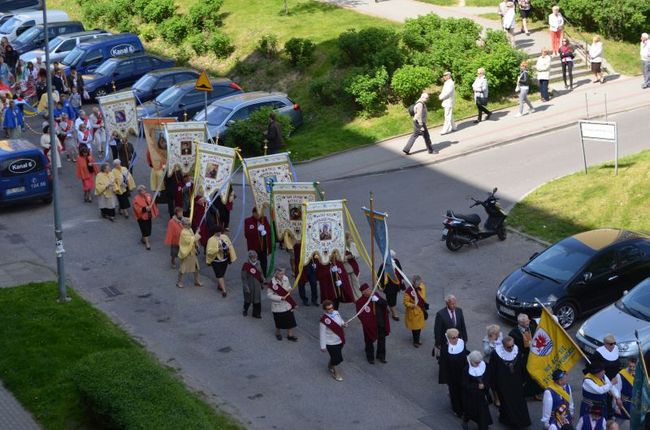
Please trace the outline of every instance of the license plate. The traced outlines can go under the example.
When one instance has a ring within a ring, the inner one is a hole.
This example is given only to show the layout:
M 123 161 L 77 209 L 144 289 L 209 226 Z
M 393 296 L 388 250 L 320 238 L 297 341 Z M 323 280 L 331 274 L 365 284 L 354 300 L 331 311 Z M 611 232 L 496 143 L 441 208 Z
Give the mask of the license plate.
M 516 312 L 515 311 L 500 305 L 499 308 L 500 311 L 506 315 L 515 316 Z
M 8 196 L 11 195 L 25 192 L 25 187 L 23 186 L 20 187 L 10 188 L 6 190 L 5 194 Z

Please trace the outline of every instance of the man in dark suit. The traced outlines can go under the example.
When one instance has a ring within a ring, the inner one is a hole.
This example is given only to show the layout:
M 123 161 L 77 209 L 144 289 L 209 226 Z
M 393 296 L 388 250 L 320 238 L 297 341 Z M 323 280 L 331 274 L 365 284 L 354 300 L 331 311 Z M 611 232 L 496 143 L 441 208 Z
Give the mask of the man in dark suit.
M 81 75 L 77 71 L 75 66 L 72 66 L 70 70 L 70 74 L 67 78 L 68 84 L 68 88 L 71 90 L 76 87 L 79 94 L 83 99 L 84 95 L 84 81 Z
M 457 301 L 455 296 L 450 294 L 445 297 L 445 301 L 446 305 L 443 309 L 439 310 L 436 314 L 434 326 L 434 332 L 435 340 L 432 355 L 439 358 L 441 347 L 447 347 L 447 340 L 445 334 L 448 329 L 453 328 L 458 329 L 460 338 L 465 342 L 467 342 L 467 332 L 462 309 L 457 307 Z

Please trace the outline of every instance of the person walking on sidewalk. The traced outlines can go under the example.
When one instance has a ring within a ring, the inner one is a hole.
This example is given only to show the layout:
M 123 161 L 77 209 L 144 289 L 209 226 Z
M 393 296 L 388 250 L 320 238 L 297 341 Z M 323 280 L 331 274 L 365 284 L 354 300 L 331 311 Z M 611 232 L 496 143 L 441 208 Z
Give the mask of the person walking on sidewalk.
M 529 108 L 529 113 L 534 113 L 534 108 L 532 104 L 528 98 L 529 84 L 528 61 L 524 60 L 520 65 L 520 72 L 517 81 L 516 91 L 519 92 L 519 112 L 514 116 L 519 117 L 524 115 L 523 111 L 525 102 Z
M 282 340 L 281 330 L 287 330 L 287 340 L 295 342 L 299 339 L 293 335 L 293 330 L 297 325 L 293 309 L 297 306 L 290 294 L 291 290 L 291 285 L 288 278 L 285 274 L 284 268 L 276 268 L 267 291 L 267 296 L 271 301 L 271 308 L 275 325 L 275 336 L 278 341 Z
M 425 143 L 430 154 L 435 152 L 432 145 L 428 129 L 426 124 L 428 111 L 426 104 L 429 98 L 429 93 L 423 92 L 413 107 L 413 132 L 402 151 L 408 156 L 415 141 L 419 136 L 423 136 Z
M 542 101 L 547 102 L 550 100 L 548 91 L 550 74 L 551 62 L 551 58 L 548 54 L 548 49 L 544 47 L 542 50 L 541 55 L 538 59 L 535 66 L 537 74 L 537 78 L 539 82 Z
M 320 319 L 319 332 L 320 348 L 322 352 L 328 352 L 330 357 L 328 365 L 328 369 L 332 376 L 338 382 L 343 380 L 336 367 L 343 361 L 342 350 L 345 343 L 345 336 L 344 329 L 347 325 L 342 318 L 339 313 L 335 310 L 333 302 L 329 300 L 325 300 L 322 304 L 324 312 Z
M 515 46 L 514 33 L 516 25 L 516 19 L 514 3 L 511 1 L 506 2 L 506 8 L 501 20 L 502 22 L 502 27 L 506 33 L 508 39 L 510 43 L 513 47 Z
M 439 99 L 444 110 L 444 122 L 442 130 L 440 134 L 444 135 L 456 130 L 456 126 L 453 117 L 453 109 L 455 97 L 455 85 L 450 72 L 446 71 L 443 75 L 444 84 L 440 94 Z
M 602 73 L 603 49 L 603 45 L 601 41 L 600 36 L 597 35 L 593 37 L 592 42 L 588 49 L 588 56 L 591 63 L 591 70 L 594 75 L 594 79 L 591 83 L 598 83 L 596 82 L 604 83 L 604 79 Z
M 565 87 L 565 89 L 573 89 L 573 67 L 575 55 L 572 47 L 567 38 L 562 38 L 562 44 L 560 48 L 560 58 L 561 62 L 563 79 Z M 569 84 L 567 84 L 567 77 L 569 80 Z
M 179 288 L 184 288 L 182 281 L 184 273 L 192 273 L 194 277 L 194 284 L 198 287 L 202 287 L 202 284 L 199 279 L 199 265 L 197 257 L 197 246 L 200 240 L 200 235 L 192 230 L 191 225 L 191 220 L 185 216 L 182 221 L 183 227 L 179 240 L 179 251 L 178 256 L 180 260 L 180 264 L 176 286 Z
M 560 6 L 552 6 L 552 13 L 548 17 L 548 21 L 550 33 L 551 43 L 552 50 L 553 56 L 557 56 L 559 52 L 560 42 L 562 36 L 564 24 L 564 19 L 560 11 Z
M 478 119 L 473 122 L 478 123 L 482 121 L 482 114 L 485 113 L 486 115 L 486 120 L 488 120 L 493 113 L 486 108 L 486 106 L 488 103 L 488 82 L 485 76 L 485 69 L 481 67 L 477 71 L 477 76 L 475 80 L 472 85 L 472 87 L 474 94 L 474 98 L 478 111 Z
M 527 20 L 531 13 L 532 13 L 532 9 L 530 0 L 518 0 L 519 7 L 520 11 L 520 15 L 522 20 L 522 24 L 521 33 L 525 33 L 528 37 L 530 34 L 527 24 Z
M 641 36 L 640 50 L 640 54 L 642 66 L 643 79 L 642 89 L 650 88 L 650 42 L 649 38 L 648 33 L 643 33 Z
M 133 209 L 141 234 L 141 243 L 144 244 L 147 250 L 151 249 L 150 239 L 152 227 L 152 220 L 158 216 L 159 212 L 156 204 L 151 194 L 146 191 L 146 187 L 140 184 L 137 188 L 137 193 L 134 198 L 133 203 Z

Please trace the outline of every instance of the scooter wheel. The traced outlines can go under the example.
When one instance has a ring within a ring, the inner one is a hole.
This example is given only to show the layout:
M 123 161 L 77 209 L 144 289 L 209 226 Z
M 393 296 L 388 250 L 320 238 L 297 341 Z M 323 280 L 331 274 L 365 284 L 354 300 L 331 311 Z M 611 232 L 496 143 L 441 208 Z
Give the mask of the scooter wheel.
M 500 241 L 502 241 L 506 240 L 507 236 L 507 230 L 505 226 L 501 226 L 497 231 L 497 236 Z
M 462 243 L 456 240 L 455 235 L 456 234 L 449 234 L 446 239 L 446 245 L 449 250 L 453 252 L 457 251 L 462 247 Z

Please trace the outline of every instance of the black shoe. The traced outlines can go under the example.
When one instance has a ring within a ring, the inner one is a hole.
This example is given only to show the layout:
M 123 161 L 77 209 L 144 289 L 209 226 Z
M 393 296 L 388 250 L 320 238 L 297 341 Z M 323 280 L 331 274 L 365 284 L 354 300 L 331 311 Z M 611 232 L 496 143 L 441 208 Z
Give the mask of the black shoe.
M 279 342 L 280 341 L 282 340 L 282 335 L 278 334 L 277 333 L 276 338 Z
M 312 301 L 312 306 L 314 306 L 318 307 L 319 305 L 320 304 L 316 301 Z
M 298 338 L 294 336 L 287 336 L 287 338 L 289 341 L 296 342 L 298 341 Z
M 480 123 L 482 121 L 480 120 L 474 120 L 473 123 L 476 124 Z
M 261 315 L 254 315 L 256 314 L 252 315 L 253 318 L 260 319 L 262 318 Z
M 243 310 L 242 315 L 245 317 L 248 315 L 247 310 Z
M 397 316 L 392 316 L 392 319 L 395 321 L 400 321 L 400 318 Z
M 373 360 L 368 360 L 368 363 L 372 365 L 376 364 L 375 363 L 375 361 Z
M 492 114 L 492 112 L 489 112 L 486 116 L 485 120 L 489 120 Z

